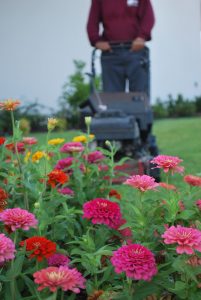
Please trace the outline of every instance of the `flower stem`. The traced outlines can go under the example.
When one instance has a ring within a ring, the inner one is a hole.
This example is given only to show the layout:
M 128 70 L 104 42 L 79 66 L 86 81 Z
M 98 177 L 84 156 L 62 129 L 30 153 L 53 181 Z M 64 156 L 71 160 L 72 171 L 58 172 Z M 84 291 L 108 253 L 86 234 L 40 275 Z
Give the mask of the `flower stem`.
M 52 300 L 56 300 L 57 298 L 57 289 L 53 296 Z

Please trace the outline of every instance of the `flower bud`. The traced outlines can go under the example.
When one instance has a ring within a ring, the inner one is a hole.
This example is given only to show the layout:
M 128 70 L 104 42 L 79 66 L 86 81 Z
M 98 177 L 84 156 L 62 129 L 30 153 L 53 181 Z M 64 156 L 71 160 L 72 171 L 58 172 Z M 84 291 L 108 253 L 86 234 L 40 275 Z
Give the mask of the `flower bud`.
M 108 140 L 106 140 L 105 143 L 105 145 L 111 148 L 112 146 L 111 142 Z
M 85 119 L 85 124 L 88 126 L 91 124 L 92 118 L 91 116 L 86 116 Z
M 38 209 L 39 207 L 40 209 L 40 203 L 39 202 L 35 202 L 34 204 L 34 208 Z
M 58 124 L 58 120 L 55 118 L 48 118 L 48 123 L 47 127 L 49 131 L 50 131 L 54 130 L 57 124 Z

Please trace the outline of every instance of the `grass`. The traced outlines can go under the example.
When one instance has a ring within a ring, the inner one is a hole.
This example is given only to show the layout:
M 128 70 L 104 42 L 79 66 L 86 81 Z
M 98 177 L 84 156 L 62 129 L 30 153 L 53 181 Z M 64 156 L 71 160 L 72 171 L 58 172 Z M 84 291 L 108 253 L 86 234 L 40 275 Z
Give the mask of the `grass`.
M 186 173 L 190 173 L 194 174 L 201 173 L 201 118 L 184 118 L 180 119 L 170 119 L 155 121 L 153 131 L 157 138 L 157 142 L 159 146 L 160 152 L 162 154 L 177 156 L 184 160 L 183 164 L 186 170 Z
M 165 154 L 169 155 L 178 156 L 185 161 L 182 163 L 185 167 L 187 173 L 197 174 L 201 173 L 201 118 L 183 118 L 181 119 L 170 119 L 158 120 L 154 122 L 153 132 L 157 139 L 157 143 L 159 147 L 161 154 Z M 71 141 L 73 137 L 81 132 L 75 131 L 67 131 L 65 132 L 51 132 L 51 138 L 57 138 L 55 137 L 65 138 L 66 141 Z M 46 138 L 44 133 L 38 133 L 33 135 L 38 138 L 40 144 L 42 144 Z

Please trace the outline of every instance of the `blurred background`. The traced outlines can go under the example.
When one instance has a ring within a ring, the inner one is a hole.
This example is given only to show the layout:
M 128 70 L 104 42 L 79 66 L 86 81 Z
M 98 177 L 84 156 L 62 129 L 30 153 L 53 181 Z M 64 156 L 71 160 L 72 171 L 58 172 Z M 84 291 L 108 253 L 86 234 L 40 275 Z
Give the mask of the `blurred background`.
M 86 62 L 85 71 L 90 71 L 90 61 L 92 48 L 89 44 L 86 33 L 86 23 L 91 0 L 19 0 L 0 0 L 0 100 L 10 97 L 20 99 L 25 103 L 36 101 L 57 110 L 58 100 L 62 94 L 62 88 L 69 76 L 75 72 L 74 60 Z M 156 18 L 152 42 L 147 43 L 151 50 L 151 72 L 152 76 L 151 87 L 152 103 L 156 102 L 159 97 L 164 102 L 170 94 L 174 98 L 180 93 L 184 98 L 193 99 L 201 94 L 201 0 L 152 0 Z M 98 59 L 96 68 L 100 70 Z

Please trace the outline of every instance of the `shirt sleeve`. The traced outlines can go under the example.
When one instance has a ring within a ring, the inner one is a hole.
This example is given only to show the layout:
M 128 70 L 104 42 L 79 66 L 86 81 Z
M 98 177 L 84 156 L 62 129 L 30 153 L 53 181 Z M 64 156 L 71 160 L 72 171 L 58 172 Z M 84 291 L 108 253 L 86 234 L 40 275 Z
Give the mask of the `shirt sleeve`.
M 89 40 L 92 46 L 95 46 L 96 42 L 100 40 L 101 40 L 101 38 L 99 34 L 99 25 L 101 21 L 101 12 L 100 1 L 98 0 L 92 0 L 90 9 L 89 14 L 87 25 L 87 31 Z
M 140 37 L 146 40 L 147 41 L 151 40 L 151 31 L 154 25 L 155 21 L 155 19 L 153 9 L 150 0 L 141 0 L 139 5 L 138 12 L 139 24 L 139 28 L 138 37 Z

